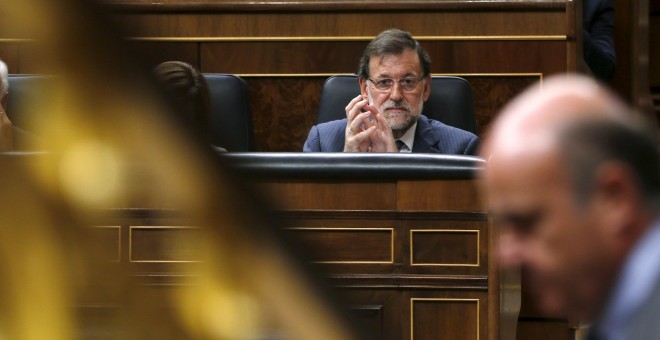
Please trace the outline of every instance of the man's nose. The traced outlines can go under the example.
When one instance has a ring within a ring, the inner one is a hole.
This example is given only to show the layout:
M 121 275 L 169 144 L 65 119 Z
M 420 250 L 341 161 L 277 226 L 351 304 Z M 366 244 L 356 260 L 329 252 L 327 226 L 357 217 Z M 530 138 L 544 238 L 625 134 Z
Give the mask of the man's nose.
M 394 101 L 396 102 L 400 101 L 403 97 L 402 92 L 402 90 L 398 81 L 395 81 L 390 91 L 389 98 Z
M 521 265 L 523 261 L 523 245 L 519 239 L 514 236 L 510 234 L 504 234 L 500 235 L 499 244 L 499 261 L 503 268 L 517 267 Z

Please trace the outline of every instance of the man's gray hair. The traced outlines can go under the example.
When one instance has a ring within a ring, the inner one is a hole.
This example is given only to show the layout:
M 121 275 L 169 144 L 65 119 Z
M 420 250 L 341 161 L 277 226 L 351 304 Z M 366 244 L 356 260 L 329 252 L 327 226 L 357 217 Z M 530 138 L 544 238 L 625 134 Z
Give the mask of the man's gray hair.
M 9 88 L 8 75 L 8 69 L 6 64 L 0 58 L 0 99 L 4 96 L 5 92 L 7 92 Z
M 660 203 L 660 154 L 655 134 L 646 126 L 640 122 L 636 121 L 630 115 L 630 120 L 626 121 L 610 119 L 588 119 L 561 127 L 557 136 L 559 143 L 559 150 L 566 163 L 578 203 L 585 205 L 591 197 L 594 189 L 596 174 L 601 165 L 606 162 L 616 162 L 624 165 L 629 168 L 636 181 L 640 194 L 648 205 L 654 205 Z
M 427 53 L 415 39 L 407 32 L 397 29 L 392 28 L 382 32 L 371 41 L 365 49 L 361 58 L 358 73 L 359 78 L 367 79 L 370 77 L 369 70 L 369 62 L 372 57 L 383 57 L 387 55 L 398 55 L 402 53 L 407 49 L 411 49 L 417 52 L 422 69 L 422 77 L 430 76 L 431 59 Z

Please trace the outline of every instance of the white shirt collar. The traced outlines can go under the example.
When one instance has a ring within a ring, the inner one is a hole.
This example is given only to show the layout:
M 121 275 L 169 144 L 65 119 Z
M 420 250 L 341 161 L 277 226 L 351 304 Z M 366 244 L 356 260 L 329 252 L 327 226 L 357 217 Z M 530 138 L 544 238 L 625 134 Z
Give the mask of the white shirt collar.
M 405 145 L 401 148 L 400 152 L 403 153 L 411 153 L 412 151 L 412 147 L 414 143 L 415 134 L 417 123 L 416 121 L 403 135 L 399 140 L 401 140 Z

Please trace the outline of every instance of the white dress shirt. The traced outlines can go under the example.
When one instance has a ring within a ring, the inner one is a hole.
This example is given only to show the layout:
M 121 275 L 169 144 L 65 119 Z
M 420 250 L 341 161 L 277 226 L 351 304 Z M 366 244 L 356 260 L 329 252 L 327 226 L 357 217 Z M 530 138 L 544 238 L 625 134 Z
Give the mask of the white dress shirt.
M 411 153 L 414 142 L 415 134 L 417 123 L 415 121 L 414 125 L 409 128 L 399 140 L 403 142 L 404 144 L 399 150 L 399 152 L 404 153 Z

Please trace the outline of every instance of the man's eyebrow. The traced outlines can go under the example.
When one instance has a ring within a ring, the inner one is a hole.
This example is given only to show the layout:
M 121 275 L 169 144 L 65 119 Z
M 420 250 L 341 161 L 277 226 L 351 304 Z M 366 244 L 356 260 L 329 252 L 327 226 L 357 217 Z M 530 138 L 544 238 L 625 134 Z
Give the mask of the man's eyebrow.
M 537 208 L 531 210 L 522 212 L 519 211 L 515 212 L 510 212 L 498 213 L 491 210 L 489 213 L 492 217 L 494 222 L 511 226 L 519 230 L 525 231 L 529 231 L 533 230 L 535 226 L 537 221 L 542 217 L 543 213 L 541 209 Z

